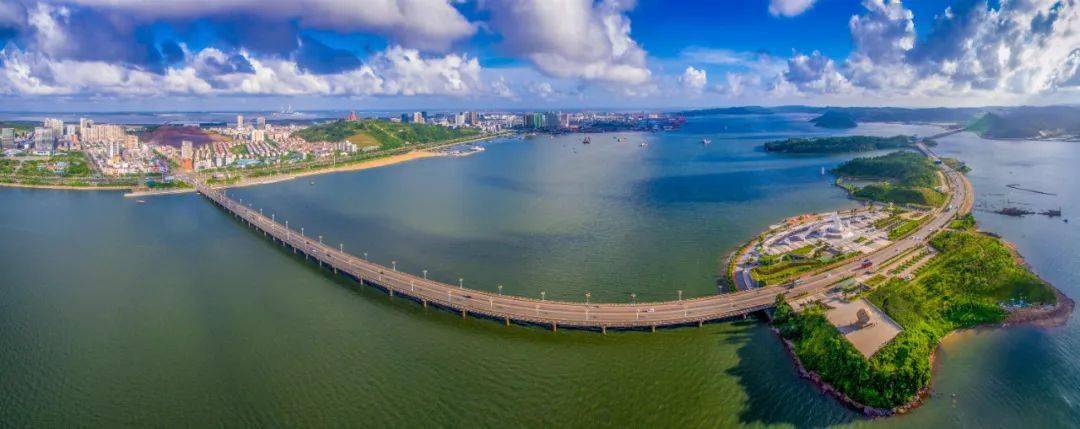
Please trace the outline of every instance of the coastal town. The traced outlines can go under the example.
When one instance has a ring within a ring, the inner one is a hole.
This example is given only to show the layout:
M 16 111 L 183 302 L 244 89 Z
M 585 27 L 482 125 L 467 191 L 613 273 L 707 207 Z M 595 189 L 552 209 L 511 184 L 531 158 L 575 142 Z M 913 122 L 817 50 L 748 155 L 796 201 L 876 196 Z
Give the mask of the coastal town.
M 353 111 L 342 117 L 308 121 L 268 121 L 266 115 L 237 115 L 233 123 L 108 124 L 83 117 L 71 122 L 49 117 L 36 124 L 29 122 L 7 122 L 0 126 L 0 182 L 28 186 L 55 186 L 111 189 L 121 187 L 138 189 L 188 187 L 176 177 L 179 172 L 205 174 L 220 180 L 246 174 L 265 175 L 259 169 L 277 171 L 326 168 L 435 146 L 452 145 L 510 133 L 546 133 L 671 130 L 682 124 L 682 117 L 657 113 L 563 112 L 437 112 L 417 111 L 379 117 L 362 117 Z M 448 154 L 461 155 L 469 150 L 447 149 Z M 315 132 L 329 127 L 335 129 L 328 133 Z

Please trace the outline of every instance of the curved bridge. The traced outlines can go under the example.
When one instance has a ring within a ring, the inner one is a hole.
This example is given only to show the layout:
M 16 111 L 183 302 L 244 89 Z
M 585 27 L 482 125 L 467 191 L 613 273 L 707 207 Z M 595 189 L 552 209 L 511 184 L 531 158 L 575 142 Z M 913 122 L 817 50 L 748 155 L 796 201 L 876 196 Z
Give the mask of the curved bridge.
M 823 292 L 846 275 L 861 271 L 861 261 L 852 261 L 825 272 L 803 277 L 800 285 L 792 288 L 769 287 L 733 293 L 674 301 L 626 304 L 618 303 L 592 303 L 540 300 L 464 288 L 424 278 L 365 260 L 311 238 L 229 198 L 222 190 L 212 188 L 197 179 L 189 178 L 195 185 L 197 191 L 256 230 L 275 241 L 322 264 L 363 284 L 381 288 L 391 295 L 405 296 L 426 306 L 430 304 L 457 312 L 463 316 L 472 315 L 504 321 L 547 326 L 554 330 L 561 326 L 604 331 L 608 328 L 635 329 L 701 324 L 705 322 L 741 316 L 772 307 L 777 294 L 784 294 L 787 299 Z M 971 186 L 961 174 L 942 166 L 952 190 L 949 205 L 936 211 L 933 219 L 925 224 L 915 236 L 924 236 L 943 227 L 957 214 L 970 210 Z M 894 243 L 866 256 L 876 267 L 895 255 L 922 243 L 916 240 L 906 239 Z M 924 148 L 920 149 L 933 156 Z

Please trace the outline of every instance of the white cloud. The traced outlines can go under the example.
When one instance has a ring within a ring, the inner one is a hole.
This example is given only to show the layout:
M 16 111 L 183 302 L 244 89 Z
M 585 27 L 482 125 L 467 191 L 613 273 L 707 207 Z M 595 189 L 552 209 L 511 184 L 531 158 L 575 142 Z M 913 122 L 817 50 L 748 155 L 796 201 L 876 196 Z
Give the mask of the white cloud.
M 557 95 L 557 92 L 550 83 L 545 81 L 546 82 L 533 82 L 529 84 L 528 89 L 529 92 L 539 97 L 539 98 L 547 100 Z
M 652 73 L 646 66 L 646 53 L 630 36 L 630 20 L 623 14 L 634 6 L 631 2 L 605 0 L 594 4 L 593 0 L 492 0 L 484 4 L 491 13 L 491 27 L 502 36 L 506 48 L 515 54 L 528 58 L 544 73 L 558 78 L 573 78 L 617 84 L 639 85 L 648 81 Z
M 700 91 L 707 85 L 707 75 L 705 71 L 697 69 L 691 66 L 687 66 L 683 73 L 677 80 L 685 87 L 695 91 Z
M 801 14 L 813 6 L 816 0 L 770 0 L 768 9 L 770 14 L 774 16 L 778 16 L 793 17 Z
M 192 1 L 188 0 L 67 0 L 72 3 L 101 10 L 121 11 L 133 18 L 146 21 L 163 18 L 184 19 L 234 15 L 248 15 L 265 17 L 277 20 L 297 20 L 306 28 L 318 28 L 344 32 L 363 31 L 381 34 L 404 46 L 429 50 L 445 50 L 455 41 L 468 37 L 475 33 L 475 27 L 448 0 L 366 0 L 359 2 L 336 0 L 291 0 L 285 1 L 235 0 Z
M 916 37 L 913 13 L 899 0 L 862 0 L 867 12 L 850 18 L 849 26 L 855 46 L 850 56 L 839 63 L 819 54 L 794 55 L 773 89 L 794 90 L 801 94 L 840 95 L 868 102 L 892 103 L 898 100 L 942 100 L 946 103 L 985 104 L 1028 102 L 1080 84 L 1080 9 L 1077 3 L 1046 0 L 1018 0 L 1003 2 L 994 8 L 984 3 L 974 3 L 961 10 L 946 9 L 936 17 L 932 31 L 922 38 Z
M 162 74 L 150 73 L 133 67 L 97 61 L 56 60 L 39 53 L 28 53 L 10 46 L 0 51 L 0 93 L 15 95 L 66 95 L 91 94 L 157 96 L 164 95 L 337 95 L 355 96 L 438 95 L 463 96 L 484 92 L 480 77 L 481 69 L 476 59 L 456 54 L 426 57 L 416 50 L 393 46 L 372 56 L 366 64 L 358 68 L 335 74 L 315 74 L 304 71 L 294 61 L 271 57 L 258 58 L 247 52 L 230 55 L 214 48 L 208 48 L 189 56 L 185 64 L 169 68 Z M 501 93 L 508 91 L 504 84 Z

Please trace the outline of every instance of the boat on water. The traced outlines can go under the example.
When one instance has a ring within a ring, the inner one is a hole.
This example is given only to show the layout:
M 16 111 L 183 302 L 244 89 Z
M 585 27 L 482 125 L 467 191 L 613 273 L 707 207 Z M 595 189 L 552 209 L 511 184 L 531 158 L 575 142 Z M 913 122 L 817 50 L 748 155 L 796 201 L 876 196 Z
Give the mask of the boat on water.
M 711 144 L 712 141 L 711 140 L 707 138 L 703 138 L 701 141 L 701 142 L 703 145 L 707 145 Z
M 141 204 L 145 204 L 146 202 L 147 201 L 143 200 L 139 199 L 141 200 L 136 200 L 136 203 Z
M 587 136 L 586 136 L 582 142 L 582 144 L 591 144 L 591 138 Z
M 647 145 L 647 143 L 645 142 L 641 142 L 640 145 L 640 147 L 646 147 Z

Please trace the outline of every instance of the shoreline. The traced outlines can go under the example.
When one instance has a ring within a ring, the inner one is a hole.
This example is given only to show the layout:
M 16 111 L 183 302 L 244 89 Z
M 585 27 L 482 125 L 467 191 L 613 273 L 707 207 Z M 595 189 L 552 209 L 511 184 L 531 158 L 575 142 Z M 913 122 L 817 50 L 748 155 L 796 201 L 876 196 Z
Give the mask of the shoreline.
M 253 178 L 241 179 L 238 183 L 214 186 L 223 189 L 261 185 L 281 182 L 309 176 L 363 170 L 397 164 L 425 158 L 448 156 L 438 150 L 445 148 L 465 144 L 471 144 L 502 137 L 511 137 L 513 133 L 498 133 L 465 140 L 442 143 L 425 148 L 412 150 L 407 152 L 345 164 L 341 166 L 288 173 Z M 128 198 L 191 193 L 195 192 L 195 188 L 173 188 L 162 190 L 143 189 L 137 190 L 138 186 L 81 186 L 59 185 L 38 185 L 0 182 L 0 187 L 32 189 L 56 190 L 97 191 L 127 191 L 123 196 Z
M 854 400 L 825 381 L 814 371 L 807 369 L 795 352 L 792 342 L 782 337 L 777 329 L 770 325 L 769 329 L 782 343 L 794 366 L 799 377 L 806 379 L 821 392 L 862 415 L 871 418 L 887 417 L 906 414 L 922 406 L 932 395 L 934 377 L 939 370 L 940 364 L 937 356 L 945 342 L 961 333 L 976 331 L 1005 329 L 1010 327 L 1028 325 L 1044 329 L 1056 328 L 1064 325 L 1074 309 L 1076 303 L 1055 287 L 1052 287 L 1059 301 L 1053 306 L 1041 308 L 1026 308 L 1011 313 L 1002 323 L 986 324 L 954 330 L 942 337 L 929 358 L 931 367 L 931 378 L 927 385 L 920 389 L 911 401 L 889 409 L 872 407 Z
M 0 187 L 31 189 L 54 190 L 96 191 L 122 191 L 134 189 L 132 186 L 120 186 L 116 185 L 100 186 L 81 186 L 59 185 L 41 185 L 0 182 Z

